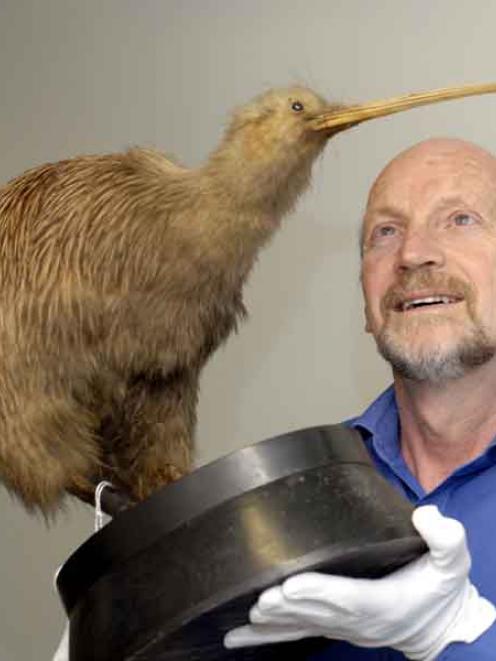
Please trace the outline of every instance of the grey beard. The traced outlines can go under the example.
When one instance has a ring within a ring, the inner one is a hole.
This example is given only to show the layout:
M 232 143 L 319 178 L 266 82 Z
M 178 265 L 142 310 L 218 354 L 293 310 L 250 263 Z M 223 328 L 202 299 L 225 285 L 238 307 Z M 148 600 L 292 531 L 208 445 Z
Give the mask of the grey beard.
M 415 381 L 440 382 L 462 377 L 468 370 L 484 364 L 490 360 L 496 353 L 496 346 L 481 329 L 477 329 L 473 334 L 448 352 L 441 346 L 433 346 L 419 355 L 415 355 L 385 332 L 376 339 L 378 350 L 385 360 L 390 363 L 394 371 L 401 376 Z

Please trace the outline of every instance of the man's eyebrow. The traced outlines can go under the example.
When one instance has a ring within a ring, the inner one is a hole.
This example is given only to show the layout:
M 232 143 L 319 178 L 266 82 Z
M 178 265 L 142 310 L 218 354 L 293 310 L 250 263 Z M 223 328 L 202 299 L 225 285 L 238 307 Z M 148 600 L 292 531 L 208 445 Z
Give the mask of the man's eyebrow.
M 373 207 L 367 210 L 364 215 L 364 219 L 371 216 L 379 216 L 387 218 L 392 218 L 400 220 L 407 220 L 408 218 L 407 213 L 403 212 L 400 208 L 389 205 L 381 205 L 383 206 Z M 449 195 L 451 196 L 442 197 L 436 204 L 433 209 L 433 212 L 437 212 L 445 208 L 460 205 L 466 207 L 471 205 L 470 201 L 460 195 Z
M 432 211 L 436 212 L 445 208 L 452 207 L 458 205 L 466 207 L 471 205 L 469 201 L 463 197 L 459 195 L 454 195 L 441 198 Z
M 389 205 L 383 205 L 378 207 L 373 207 L 369 209 L 366 209 L 364 216 L 365 219 L 371 216 L 379 216 L 392 218 L 400 220 L 407 220 L 407 214 L 400 209 Z

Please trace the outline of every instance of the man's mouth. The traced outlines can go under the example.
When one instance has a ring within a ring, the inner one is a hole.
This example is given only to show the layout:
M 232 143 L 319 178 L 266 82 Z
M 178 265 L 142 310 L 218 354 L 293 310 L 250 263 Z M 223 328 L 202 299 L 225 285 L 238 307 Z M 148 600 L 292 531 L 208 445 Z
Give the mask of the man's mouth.
M 442 306 L 451 305 L 461 302 L 463 300 L 462 296 L 442 294 L 436 295 L 420 296 L 414 296 L 400 300 L 392 308 L 397 312 L 406 312 L 419 309 L 434 308 Z

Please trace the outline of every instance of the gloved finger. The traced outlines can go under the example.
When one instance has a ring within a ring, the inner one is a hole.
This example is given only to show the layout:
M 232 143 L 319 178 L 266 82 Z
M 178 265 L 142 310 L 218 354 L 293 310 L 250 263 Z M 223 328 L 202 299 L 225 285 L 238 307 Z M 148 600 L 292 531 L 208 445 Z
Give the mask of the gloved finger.
M 464 527 L 459 521 L 442 515 L 436 506 L 428 505 L 415 509 L 412 516 L 412 523 L 428 545 L 432 559 L 438 567 L 456 565 L 459 572 L 468 571 L 470 564 L 470 558 L 466 542 L 466 537 Z
M 314 617 L 325 618 L 328 614 L 328 609 L 319 604 L 312 608 L 313 604 L 307 609 L 302 610 L 300 601 L 297 602 L 286 599 L 282 591 L 281 585 L 265 590 L 259 597 L 258 601 L 251 609 L 249 613 L 250 622 L 258 624 L 286 624 L 290 623 L 295 627 L 306 621 L 305 616 L 309 619 L 311 624 Z
M 287 612 L 275 612 L 268 610 L 263 611 L 256 605 L 249 610 L 249 619 L 252 624 L 264 624 L 287 625 L 295 625 L 295 619 L 294 615 Z
M 224 636 L 223 644 L 227 648 L 233 648 L 281 642 L 287 642 L 299 640 L 303 638 L 315 636 L 319 634 L 312 630 L 301 628 L 278 626 L 252 625 L 247 625 L 233 629 Z
M 256 604 L 250 611 L 249 616 L 250 622 L 255 625 L 286 627 L 293 629 L 299 629 L 322 630 L 336 638 L 347 637 L 342 633 L 349 630 L 350 621 L 356 621 L 356 616 L 352 614 L 339 612 L 333 605 L 301 600 L 295 601 L 286 600 L 269 610 L 261 611 Z
M 367 603 L 368 595 L 373 596 L 376 589 L 375 581 L 368 579 L 358 579 L 312 572 L 307 572 L 289 578 L 282 585 L 282 594 L 289 601 L 305 601 L 309 603 L 322 604 L 336 612 L 341 613 L 354 612 L 357 606 Z
M 258 596 L 257 605 L 262 612 L 266 610 L 270 611 L 273 609 L 278 607 L 285 599 L 282 591 L 282 587 L 279 585 L 267 589 Z

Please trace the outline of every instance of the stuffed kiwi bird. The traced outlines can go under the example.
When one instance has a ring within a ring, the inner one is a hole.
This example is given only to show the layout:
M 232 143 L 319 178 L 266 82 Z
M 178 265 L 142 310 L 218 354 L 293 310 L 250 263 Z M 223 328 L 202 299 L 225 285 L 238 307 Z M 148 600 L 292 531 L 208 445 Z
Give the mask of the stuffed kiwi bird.
M 241 290 L 260 248 L 267 242 L 310 181 L 311 166 L 331 135 L 362 120 L 396 111 L 392 105 L 351 107 L 330 106 L 312 91 L 299 87 L 267 92 L 237 111 L 220 144 L 201 168 L 190 170 L 174 164 L 158 151 L 139 149 L 108 155 L 79 157 L 31 169 L 0 189 L 0 480 L 30 509 L 53 513 L 66 491 L 90 502 L 97 482 L 105 478 L 137 500 L 186 473 L 191 466 L 199 374 L 207 359 L 245 315 Z

